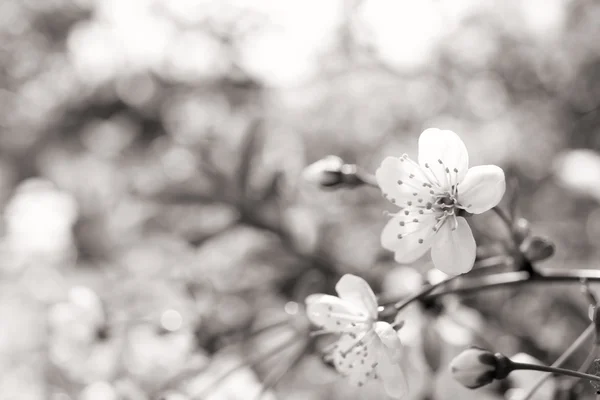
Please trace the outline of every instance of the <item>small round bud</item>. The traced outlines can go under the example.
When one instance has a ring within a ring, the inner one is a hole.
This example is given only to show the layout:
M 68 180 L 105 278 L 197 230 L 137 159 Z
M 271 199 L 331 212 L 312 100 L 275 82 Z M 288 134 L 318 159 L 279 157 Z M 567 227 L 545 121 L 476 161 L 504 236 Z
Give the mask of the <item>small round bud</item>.
M 518 218 L 513 224 L 513 233 L 517 242 L 521 243 L 527 239 L 531 233 L 531 229 L 530 224 L 528 220 L 524 218 Z
M 450 364 L 451 373 L 454 379 L 466 387 L 472 389 L 481 387 L 490 383 L 495 379 L 502 379 L 506 377 L 510 371 L 510 360 L 501 354 L 494 354 L 487 350 L 475 347 L 472 347 L 464 351 L 454 358 Z
M 527 238 L 520 246 L 521 250 L 527 259 L 532 262 L 541 261 L 550 258 L 554 254 L 555 250 L 555 246 L 552 241 L 546 238 L 536 236 Z
M 305 168 L 302 174 L 303 178 L 310 183 L 318 185 L 322 187 L 332 187 L 340 185 L 344 182 L 344 176 L 342 170 L 344 166 L 344 161 L 339 157 L 332 155 L 326 157 L 313 163 Z

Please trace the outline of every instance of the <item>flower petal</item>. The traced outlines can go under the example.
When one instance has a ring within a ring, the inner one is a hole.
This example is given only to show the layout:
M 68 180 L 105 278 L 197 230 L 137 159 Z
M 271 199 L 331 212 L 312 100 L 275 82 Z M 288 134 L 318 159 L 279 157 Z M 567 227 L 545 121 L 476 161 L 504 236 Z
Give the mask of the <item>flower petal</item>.
M 399 171 L 400 171 L 400 160 L 395 157 L 386 157 L 382 162 L 378 169 L 376 170 L 375 175 L 377 183 L 382 191 L 383 195 L 391 202 L 395 204 L 400 202 L 402 195 L 397 184 Z
M 377 182 L 386 198 L 391 202 L 401 207 L 409 206 L 413 204 L 422 203 L 426 203 L 431 200 L 432 196 L 430 192 L 432 189 L 430 181 L 420 166 L 405 155 L 401 158 L 387 157 L 376 171 L 375 175 Z
M 376 372 L 383 382 L 386 393 L 393 398 L 400 398 L 406 394 L 408 386 L 400 363 L 402 354 L 402 346 L 397 332 L 393 329 L 391 325 L 385 322 L 378 322 L 374 325 L 374 329 L 377 334 L 380 341 L 379 343 L 374 343 L 375 350 L 378 354 Z
M 376 368 L 376 371 L 383 383 L 385 391 L 389 397 L 398 399 L 404 397 L 408 391 L 408 384 L 403 370 L 400 364 L 394 362 L 388 357 L 384 355 L 378 358 L 378 364 Z
M 376 319 L 378 314 L 378 306 L 376 297 L 371 288 L 365 280 L 355 275 L 349 274 L 345 274 L 338 282 L 336 285 L 336 290 L 340 298 L 345 301 L 351 303 L 373 319 Z
M 434 234 L 433 228 L 436 223 L 436 213 L 430 212 L 422 215 L 415 209 L 405 209 L 399 213 L 388 222 L 382 232 L 381 239 L 382 246 L 386 249 L 395 252 L 395 260 L 400 263 L 410 263 L 415 261 L 421 257 L 430 248 Z M 419 222 L 414 222 L 415 218 Z
M 384 345 L 387 349 L 389 355 L 394 362 L 399 362 L 402 356 L 402 352 L 403 348 L 400 338 L 397 331 L 393 328 L 391 324 L 381 321 L 379 321 L 374 324 L 373 328 L 381 340 Z
M 503 197 L 506 188 L 505 177 L 503 170 L 497 166 L 493 165 L 476 166 L 469 169 L 463 181 L 460 181 L 458 197 L 465 210 L 471 213 L 478 214 L 486 211 L 497 205 Z
M 360 332 L 369 329 L 370 319 L 361 309 L 357 309 L 353 304 L 331 295 L 312 295 L 307 298 L 306 305 L 307 316 L 312 323 L 328 331 L 335 332 Z
M 359 386 L 363 386 L 374 377 L 375 371 L 381 351 L 376 351 L 383 346 L 374 331 L 371 330 L 366 333 L 362 339 L 355 336 L 347 335 L 342 335 L 340 339 L 336 344 L 336 348 L 333 353 L 333 363 L 339 373 L 346 376 L 353 385 Z
M 436 268 L 450 275 L 458 275 L 469 271 L 473 268 L 476 252 L 476 244 L 471 229 L 464 217 L 457 217 L 457 226 L 454 230 L 452 221 L 448 220 L 444 223 L 435 236 L 431 251 L 432 260 Z
M 424 131 L 419 138 L 419 153 L 418 158 L 420 166 L 428 171 L 431 179 L 436 181 L 439 186 L 445 190 L 451 190 L 452 185 L 462 181 L 468 170 L 468 153 L 465 145 L 458 135 L 451 131 L 431 128 Z
M 308 306 L 309 304 L 318 302 L 327 297 L 331 295 L 317 293 L 316 294 L 312 294 L 307 296 L 305 300 L 305 304 Z

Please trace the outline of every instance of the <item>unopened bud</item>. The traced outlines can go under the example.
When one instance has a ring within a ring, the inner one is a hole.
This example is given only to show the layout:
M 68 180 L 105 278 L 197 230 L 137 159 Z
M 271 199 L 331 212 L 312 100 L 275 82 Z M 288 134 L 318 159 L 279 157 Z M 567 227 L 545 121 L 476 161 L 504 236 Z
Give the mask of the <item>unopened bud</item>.
M 305 168 L 302 175 L 305 180 L 311 183 L 324 187 L 333 187 L 341 185 L 344 181 L 344 176 L 342 172 L 344 165 L 343 160 L 339 157 L 332 155 L 326 157 L 311 164 Z
M 518 218 L 513 224 L 513 234 L 518 243 L 522 243 L 525 239 L 529 237 L 531 230 L 530 224 L 528 220 L 524 218 Z
M 471 389 L 479 388 L 490 383 L 496 379 L 504 379 L 511 371 L 511 361 L 506 357 L 499 353 L 495 354 L 487 350 L 475 347 L 472 347 L 464 351 L 454 358 L 450 364 L 451 373 L 455 380 L 456 380 L 464 386 Z
M 534 236 L 536 237 L 529 237 L 521 244 L 520 248 L 523 253 L 528 260 L 532 262 L 541 261 L 550 258 L 554 254 L 555 250 L 555 246 L 552 241 L 546 238 L 542 237 Z

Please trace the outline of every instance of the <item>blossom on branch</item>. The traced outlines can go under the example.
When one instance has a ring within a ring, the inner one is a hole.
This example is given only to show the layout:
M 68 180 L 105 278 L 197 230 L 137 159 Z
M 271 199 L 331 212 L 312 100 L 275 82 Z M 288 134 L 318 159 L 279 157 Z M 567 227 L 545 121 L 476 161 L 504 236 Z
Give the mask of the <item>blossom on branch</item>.
M 406 384 L 400 363 L 402 352 L 402 345 L 397 333 L 389 323 L 378 321 L 378 307 L 376 297 L 366 281 L 355 275 L 345 274 L 335 286 L 339 297 L 323 294 L 313 294 L 306 299 L 307 315 L 311 322 L 323 329 L 325 333 L 339 334 L 339 340 L 329 347 L 327 356 L 333 363 L 339 373 L 345 376 L 355 385 L 362 386 L 371 380 L 381 379 L 388 395 L 399 399 L 406 391 Z
M 420 135 L 419 144 L 418 163 L 412 160 L 405 154 L 401 157 L 386 157 L 376 172 L 377 182 L 386 198 L 391 202 L 401 208 L 388 223 L 381 234 L 382 247 L 395 253 L 395 260 L 400 263 L 410 263 L 416 261 L 431 248 L 431 257 L 436 267 L 446 273 L 455 275 L 467 272 L 472 269 L 475 260 L 476 246 L 472 232 L 464 217 L 458 215 L 461 210 L 474 214 L 485 212 L 498 204 L 506 190 L 505 177 L 502 169 L 494 165 L 486 165 L 469 168 L 468 153 L 462 140 L 452 131 L 433 129 L 427 129 Z

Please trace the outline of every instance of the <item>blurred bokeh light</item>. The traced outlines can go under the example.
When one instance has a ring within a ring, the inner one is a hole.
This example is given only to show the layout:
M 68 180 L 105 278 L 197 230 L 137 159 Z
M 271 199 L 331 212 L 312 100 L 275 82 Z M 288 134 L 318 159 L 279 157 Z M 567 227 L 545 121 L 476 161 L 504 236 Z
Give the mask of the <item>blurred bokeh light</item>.
M 457 131 L 469 147 L 472 164 L 499 164 L 519 183 L 519 211 L 538 233 L 554 238 L 559 252 L 546 266 L 596 267 L 600 253 L 600 3 L 593 0 L 507 1 L 447 0 L 280 0 L 1 0 L 0 9 L 0 199 L 4 208 L 0 245 L 0 399 L 106 400 L 189 399 L 265 343 L 233 349 L 215 364 L 207 362 L 215 352 L 256 327 L 261 317 L 297 319 L 301 330 L 302 301 L 309 293 L 331 290 L 337 276 L 348 271 L 364 275 L 385 294 L 408 295 L 419 287 L 431 265 L 426 260 L 409 267 L 398 267 L 378 244 L 385 204 L 377 192 L 364 189 L 323 192 L 302 180 L 302 168 L 330 153 L 373 171 L 385 156 L 414 152 L 418 134 L 429 126 Z M 434 320 L 415 307 L 413 325 L 403 332 L 410 354 L 413 399 L 430 395 L 431 378 L 420 351 L 422 328 L 437 332 L 445 347 L 444 360 L 481 333 L 513 352 L 528 352 L 548 363 L 565 348 L 587 321 L 577 293 L 563 296 L 559 305 L 548 293 L 536 292 L 529 307 L 505 307 L 494 314 L 485 302 L 465 306 L 447 303 L 451 316 Z M 282 357 L 268 365 L 239 368 L 209 394 L 211 399 L 248 399 L 264 390 L 264 399 L 277 395 L 264 381 L 275 380 L 284 399 L 361 398 L 310 355 L 296 365 L 303 372 L 279 380 L 268 373 L 286 367 Z M 469 396 L 440 369 L 435 399 L 502 398 L 500 393 Z M 554 338 L 533 335 L 541 324 L 555 324 Z M 191 370 L 193 379 L 177 380 Z M 274 341 L 287 340 L 287 330 Z

